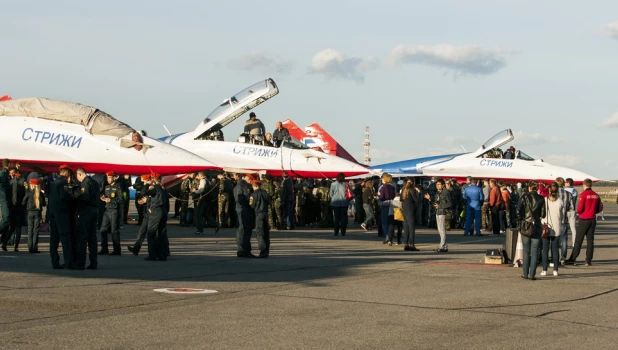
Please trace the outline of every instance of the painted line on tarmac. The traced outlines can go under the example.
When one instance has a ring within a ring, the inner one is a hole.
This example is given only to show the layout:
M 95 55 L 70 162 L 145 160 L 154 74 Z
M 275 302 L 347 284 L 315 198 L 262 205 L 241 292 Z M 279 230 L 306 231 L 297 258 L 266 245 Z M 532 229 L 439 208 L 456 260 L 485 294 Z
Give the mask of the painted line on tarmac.
M 157 292 L 171 294 L 215 294 L 219 292 L 215 290 L 200 289 L 186 288 L 163 288 L 161 289 L 155 289 L 152 291 Z
M 502 267 L 500 268 L 510 267 L 510 265 L 508 264 L 490 264 L 478 263 L 448 262 L 421 262 L 422 264 L 431 265 L 443 265 L 464 266 L 476 266 L 497 267 Z

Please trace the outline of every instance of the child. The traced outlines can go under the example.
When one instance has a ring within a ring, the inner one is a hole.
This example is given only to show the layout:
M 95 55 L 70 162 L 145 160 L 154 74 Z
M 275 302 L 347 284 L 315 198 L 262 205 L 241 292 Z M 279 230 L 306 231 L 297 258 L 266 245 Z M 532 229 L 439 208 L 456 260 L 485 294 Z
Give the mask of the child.
M 41 214 L 42 208 L 46 205 L 44 196 L 40 190 L 38 179 L 34 178 L 29 180 L 29 189 L 24 196 L 22 203 L 25 207 L 27 214 L 26 218 L 27 222 L 28 242 L 28 249 L 30 253 L 40 253 L 38 249 L 39 232 L 41 219 Z

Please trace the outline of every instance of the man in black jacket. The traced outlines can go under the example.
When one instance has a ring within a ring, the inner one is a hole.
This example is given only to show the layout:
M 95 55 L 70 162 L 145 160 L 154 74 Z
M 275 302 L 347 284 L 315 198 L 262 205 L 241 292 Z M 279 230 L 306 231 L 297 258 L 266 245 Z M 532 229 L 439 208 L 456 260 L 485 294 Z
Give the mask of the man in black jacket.
M 448 245 L 446 241 L 446 211 L 451 209 L 452 205 L 451 196 L 449 191 L 445 190 L 445 183 L 443 179 L 438 179 L 435 184 L 436 192 L 433 198 L 429 193 L 425 195 L 425 198 L 431 201 L 431 205 L 435 208 L 437 229 L 438 229 L 440 236 L 440 244 L 436 251 L 440 253 L 444 252 L 448 252 Z
M 68 181 L 71 177 L 72 171 L 68 165 L 60 165 L 58 178 L 53 182 L 49 191 L 49 206 L 48 206 L 50 222 L 50 252 L 53 269 L 62 269 L 66 266 L 60 263 L 58 251 L 59 243 L 62 243 L 64 262 L 69 269 L 74 269 L 73 260 L 72 231 L 74 228 L 71 221 L 75 218 L 72 193 L 72 188 Z
M 255 223 L 257 244 L 260 251 L 259 258 L 267 258 L 269 255 L 270 240 L 269 235 L 270 232 L 268 220 L 268 210 L 270 203 L 270 199 L 267 193 L 261 189 L 261 182 L 257 180 L 252 181 L 253 192 L 251 196 L 250 202 L 256 217 Z
M 276 147 L 280 147 L 282 142 L 289 138 L 290 136 L 289 132 L 287 128 L 283 127 L 281 122 L 277 122 L 276 124 L 276 128 L 272 135 L 272 142 L 275 148 Z
M 237 252 L 237 257 L 248 258 L 256 257 L 251 254 L 250 239 L 253 225 L 251 208 L 250 203 L 250 198 L 251 194 L 248 183 L 254 180 L 253 176 L 249 174 L 243 179 L 239 174 L 235 174 L 233 178 L 237 181 L 237 185 L 234 188 L 233 192 L 238 220 L 238 228 L 236 236 Z
M 78 215 L 77 222 L 77 243 L 75 259 L 75 268 L 82 271 L 85 267 L 86 259 L 86 252 L 88 249 L 90 263 L 87 269 L 96 270 L 98 265 L 97 254 L 97 247 L 96 224 L 100 202 L 99 196 L 100 190 L 97 182 L 87 175 L 83 168 L 76 169 L 76 177 L 80 185 L 79 193 L 76 194 L 77 202 L 77 211 Z

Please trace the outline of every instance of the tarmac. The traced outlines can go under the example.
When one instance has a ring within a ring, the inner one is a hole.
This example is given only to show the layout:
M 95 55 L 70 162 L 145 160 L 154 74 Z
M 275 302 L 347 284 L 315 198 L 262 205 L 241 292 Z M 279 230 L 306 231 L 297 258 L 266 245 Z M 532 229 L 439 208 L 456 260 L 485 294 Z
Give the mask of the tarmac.
M 48 253 L 48 234 L 42 233 L 41 254 L 28 254 L 24 236 L 19 252 L 0 252 L 0 336 L 2 349 L 243 349 L 520 349 L 524 348 L 561 349 L 589 348 L 615 349 L 618 336 L 618 205 L 606 203 L 605 220 L 597 224 L 593 265 L 559 268 L 560 276 L 537 277 L 536 282 L 520 278 L 521 268 L 482 264 L 486 249 L 501 248 L 504 237 L 464 237 L 461 230 L 449 231 L 449 253 L 434 253 L 439 237 L 436 230 L 417 229 L 418 252 L 403 252 L 403 246 L 384 246 L 375 231 L 365 232 L 356 224 L 351 224 L 346 237 L 334 236 L 331 230 L 306 228 L 272 232 L 271 255 L 266 259 L 242 259 L 235 256 L 235 229 L 224 229 L 215 235 L 213 228 L 196 237 L 194 228 L 182 228 L 171 219 L 169 229 L 171 257 L 165 262 L 144 261 L 144 249 L 137 258 L 126 250 L 126 245 L 134 243 L 137 225 L 126 225 L 122 231 L 123 256 L 100 256 L 98 271 L 52 270 Z M 166 294 L 153 291 L 160 288 L 186 288 L 216 290 L 216 294 Z M 585 248 L 578 259 L 583 263 Z

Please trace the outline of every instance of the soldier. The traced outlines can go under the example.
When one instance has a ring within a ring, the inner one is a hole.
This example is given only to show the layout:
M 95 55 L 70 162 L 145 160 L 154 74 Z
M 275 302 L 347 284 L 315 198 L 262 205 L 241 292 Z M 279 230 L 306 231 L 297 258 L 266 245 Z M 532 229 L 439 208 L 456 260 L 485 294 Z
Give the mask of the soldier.
M 294 186 L 292 178 L 288 176 L 287 172 L 284 171 L 282 172 L 283 178 L 281 186 L 281 191 L 280 195 L 282 199 L 283 209 L 283 216 L 282 229 L 285 223 L 288 230 L 293 229 L 295 223 L 293 210 L 294 198 Z
M 143 205 L 139 203 L 139 198 L 141 198 L 141 193 L 145 190 L 144 188 L 144 184 L 141 177 L 137 176 L 133 184 L 133 188 L 134 188 L 136 192 L 135 195 L 135 205 L 138 215 L 138 220 L 137 225 L 141 227 L 143 220 L 143 213 L 144 215 Z
M 231 227 L 230 212 L 230 199 L 233 195 L 233 189 L 234 187 L 232 181 L 228 178 L 226 173 L 222 171 L 218 176 L 219 181 L 218 185 L 219 189 L 217 206 L 218 210 L 218 227 Z
M 250 199 L 251 205 L 255 213 L 256 219 L 255 225 L 256 229 L 256 237 L 260 253 L 258 258 L 267 258 L 269 255 L 270 240 L 269 236 L 268 209 L 270 206 L 270 199 L 267 193 L 261 189 L 261 184 L 259 180 L 252 181 L 253 192 Z
M 100 232 L 101 236 L 101 248 L 99 255 L 109 254 L 108 245 L 108 235 L 111 231 L 113 246 L 113 252 L 109 255 L 121 255 L 120 244 L 120 235 L 119 228 L 120 224 L 119 219 L 119 213 L 124 207 L 121 187 L 116 184 L 116 173 L 113 171 L 108 171 L 106 174 L 108 184 L 104 189 L 104 193 L 100 198 L 101 201 L 105 203 L 105 212 L 102 223 Z
M 130 175 L 123 175 L 123 177 L 118 179 L 118 184 L 121 188 L 122 192 L 123 202 L 122 219 L 121 223 L 128 224 L 128 216 L 130 200 L 130 194 L 131 180 Z
M 169 211 L 169 202 L 167 192 L 161 187 L 161 178 L 159 174 L 154 173 L 151 175 L 152 185 L 144 194 L 144 196 L 150 196 L 149 214 L 147 234 L 148 244 L 148 256 L 143 260 L 152 261 L 166 261 L 169 251 L 169 241 L 167 237 L 167 231 L 166 227 L 167 219 L 167 214 Z
M 274 195 L 271 202 L 274 213 L 273 213 L 275 224 L 274 228 L 279 229 L 283 229 L 283 206 L 281 198 L 281 190 L 280 181 L 278 178 L 273 180 Z
M 459 224 L 459 219 L 461 211 L 463 198 L 462 193 L 461 187 L 458 185 L 457 181 L 455 178 L 451 179 L 452 197 L 453 200 L 452 205 L 452 221 L 451 228 L 458 228 Z
M 320 183 L 320 187 L 318 189 L 318 199 L 320 203 L 321 213 L 321 217 L 320 221 L 319 226 L 323 228 L 329 228 L 334 225 L 332 208 L 330 204 L 331 200 L 329 192 L 330 190 L 330 186 L 327 180 L 323 179 Z
M 140 194 L 140 198 L 136 198 L 143 213 L 142 214 L 143 220 L 138 231 L 137 239 L 134 245 L 129 245 L 127 248 L 133 255 L 138 256 L 142 244 L 147 235 L 148 227 L 149 213 L 150 197 L 142 195 L 147 191 L 153 189 L 150 183 L 151 179 L 151 175 L 141 175 L 140 179 L 143 185 L 143 188 Z
M 0 233 L 4 233 L 4 231 L 8 229 L 9 223 L 9 211 L 7 199 L 7 196 L 10 190 L 10 181 L 8 172 L 9 164 L 10 163 L 9 159 L 3 159 L 2 164 L 2 170 L 0 170 L 0 211 L 1 215 L 0 224 Z
M 70 179 L 72 172 L 71 168 L 66 164 L 60 166 L 58 178 L 51 185 L 49 191 L 49 198 L 48 215 L 50 223 L 50 253 L 53 269 L 61 269 L 65 268 L 74 269 L 73 263 L 72 230 L 71 222 L 75 214 L 72 210 L 72 189 L 67 179 Z M 58 249 L 60 241 L 62 244 L 64 260 L 65 264 L 61 264 Z
M 96 270 L 98 266 L 97 255 L 97 247 L 96 224 L 100 202 L 99 196 L 100 190 L 96 181 L 86 174 L 83 168 L 76 169 L 76 177 L 80 185 L 80 190 L 77 194 L 77 210 L 78 214 L 77 223 L 77 243 L 75 261 L 75 268 L 82 271 L 85 267 L 86 259 L 86 252 L 88 249 L 90 263 L 87 269 L 92 270 Z
M 252 215 L 250 203 L 250 196 L 249 183 L 254 180 L 253 176 L 248 173 L 243 180 L 239 174 L 235 174 L 234 178 L 237 182 L 237 184 L 233 191 L 236 207 L 236 211 L 238 219 L 238 228 L 236 237 L 237 249 L 237 257 L 246 258 L 254 258 L 255 256 L 251 253 L 250 238 L 253 224 L 251 220 L 252 219 Z
M 268 212 L 268 222 L 270 230 L 276 230 L 277 226 L 276 225 L 275 210 L 274 206 L 275 194 L 275 189 L 272 180 L 272 176 L 268 175 L 265 175 L 262 181 L 261 186 L 262 190 L 267 194 L 269 199 Z
M 182 180 L 180 189 L 180 193 L 179 198 L 175 201 L 180 203 L 180 216 L 179 223 L 182 228 L 188 226 L 187 220 L 188 216 L 188 210 L 189 198 L 192 191 L 191 190 L 194 174 L 190 173 Z

